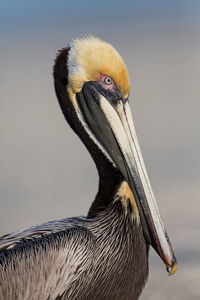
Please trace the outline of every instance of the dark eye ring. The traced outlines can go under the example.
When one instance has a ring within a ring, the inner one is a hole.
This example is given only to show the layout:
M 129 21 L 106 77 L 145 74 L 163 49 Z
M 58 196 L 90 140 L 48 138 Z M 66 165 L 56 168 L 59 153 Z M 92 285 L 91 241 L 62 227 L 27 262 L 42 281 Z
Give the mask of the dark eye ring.
M 104 79 L 104 83 L 107 85 L 111 85 L 112 83 L 113 82 L 111 77 L 108 76 Z

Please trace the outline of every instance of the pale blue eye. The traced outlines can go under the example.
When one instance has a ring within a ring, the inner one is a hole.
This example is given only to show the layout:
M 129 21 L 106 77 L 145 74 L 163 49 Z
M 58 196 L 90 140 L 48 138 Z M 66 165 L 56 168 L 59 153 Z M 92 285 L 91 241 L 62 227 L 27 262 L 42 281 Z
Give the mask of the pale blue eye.
M 105 84 L 109 85 L 112 84 L 112 78 L 108 77 L 106 77 L 104 81 L 105 83 Z

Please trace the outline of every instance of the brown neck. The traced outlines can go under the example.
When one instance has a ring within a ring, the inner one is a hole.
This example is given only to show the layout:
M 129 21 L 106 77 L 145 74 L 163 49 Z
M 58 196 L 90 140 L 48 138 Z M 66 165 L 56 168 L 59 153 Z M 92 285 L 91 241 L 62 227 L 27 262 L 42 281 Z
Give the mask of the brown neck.
M 122 176 L 117 169 L 114 168 L 110 163 L 111 162 L 106 161 L 106 158 L 102 158 L 104 159 L 102 162 L 100 167 L 97 162 L 96 164 L 99 175 L 99 187 L 98 192 L 89 210 L 88 214 L 88 218 L 92 218 L 96 216 L 99 212 L 105 210 L 112 201 L 113 201 L 117 191 L 123 180 L 124 180 Z
M 123 179 L 120 173 L 105 156 L 99 148 L 94 142 L 88 135 L 85 130 L 78 118 L 74 107 L 67 92 L 68 76 L 67 61 L 70 48 L 65 48 L 60 51 L 56 59 L 54 67 L 54 82 L 56 94 L 62 111 L 66 119 L 69 124 L 85 145 L 88 150 L 92 156 L 98 170 L 99 176 L 99 189 L 94 201 L 92 204 L 87 217 L 91 218 L 96 216 L 98 212 L 103 210 L 113 201 L 115 194 Z

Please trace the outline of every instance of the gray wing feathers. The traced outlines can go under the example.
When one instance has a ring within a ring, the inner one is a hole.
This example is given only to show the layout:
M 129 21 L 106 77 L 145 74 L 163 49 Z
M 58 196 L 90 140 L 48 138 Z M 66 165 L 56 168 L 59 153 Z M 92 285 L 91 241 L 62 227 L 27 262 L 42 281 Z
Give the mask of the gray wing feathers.
M 78 217 L 76 218 L 66 218 L 64 219 L 47 222 L 39 225 L 33 226 L 23 230 L 9 234 L 0 237 L 0 253 L 5 251 L 5 250 L 13 248 L 22 243 L 25 241 L 29 241 L 40 237 L 46 235 L 53 233 L 66 230 L 75 226 L 78 225 L 84 224 L 85 217 Z
M 64 231 L 50 234 L 20 245 L 12 249 L 6 251 L 0 255 L 0 300 L 31 300 L 35 299 L 40 300 L 50 300 L 58 298 L 61 299 L 77 299 L 76 293 L 80 294 L 84 293 L 82 281 L 89 273 L 93 258 L 92 254 L 94 249 L 94 240 L 92 235 L 89 230 L 83 227 L 76 226 Z

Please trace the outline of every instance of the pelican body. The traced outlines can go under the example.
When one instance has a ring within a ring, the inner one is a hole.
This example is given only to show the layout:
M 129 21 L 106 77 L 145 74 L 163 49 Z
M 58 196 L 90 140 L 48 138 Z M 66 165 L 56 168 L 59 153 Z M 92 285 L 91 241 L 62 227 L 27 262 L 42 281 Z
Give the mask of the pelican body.
M 29 300 L 33 299 L 42 300 L 65 299 L 72 300 L 137 300 L 147 280 L 148 274 L 148 254 L 150 245 L 155 249 L 166 265 L 168 272 L 172 274 L 176 271 L 177 263 L 168 237 L 160 216 L 143 161 L 135 130 L 129 105 L 130 84 L 127 70 L 124 61 L 115 49 L 109 44 L 97 38 L 89 37 L 84 39 L 74 41 L 60 51 L 55 61 L 54 72 L 55 91 L 61 108 L 66 120 L 88 149 L 96 165 L 99 176 L 99 188 L 96 196 L 86 217 L 78 217 L 52 221 L 17 232 L 6 235 L 0 238 L 0 300 Z

